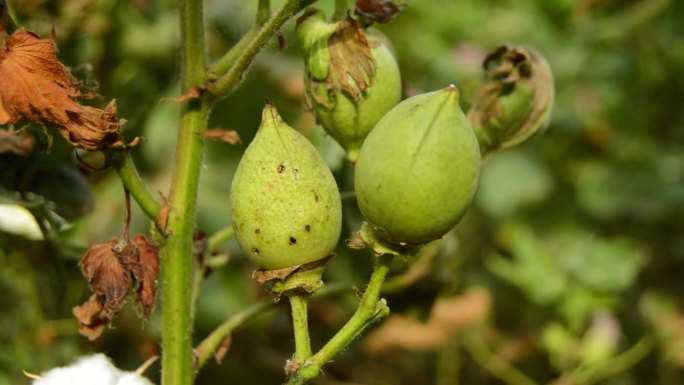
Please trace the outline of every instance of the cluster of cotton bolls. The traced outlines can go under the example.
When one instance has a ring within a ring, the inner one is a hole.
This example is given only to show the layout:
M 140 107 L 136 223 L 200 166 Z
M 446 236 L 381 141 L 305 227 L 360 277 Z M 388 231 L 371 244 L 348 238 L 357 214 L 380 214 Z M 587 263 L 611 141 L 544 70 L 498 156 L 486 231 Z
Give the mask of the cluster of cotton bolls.
M 135 372 L 131 372 L 123 371 L 113 365 L 109 358 L 102 354 L 97 354 L 80 358 L 77 362 L 69 366 L 56 368 L 52 369 L 37 376 L 32 385 L 154 385 L 150 380 Z

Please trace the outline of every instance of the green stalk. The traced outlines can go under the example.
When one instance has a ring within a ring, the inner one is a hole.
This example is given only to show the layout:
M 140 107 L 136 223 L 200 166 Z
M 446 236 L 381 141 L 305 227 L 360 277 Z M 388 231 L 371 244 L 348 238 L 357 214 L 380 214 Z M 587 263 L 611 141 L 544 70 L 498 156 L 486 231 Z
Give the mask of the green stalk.
M 214 96 L 219 97 L 225 96 L 232 92 L 242 79 L 244 74 L 256 56 L 273 37 L 277 34 L 284 23 L 297 13 L 307 6 L 315 2 L 315 0 L 287 0 L 283 4 L 277 11 L 263 26 L 246 45 L 231 67 L 224 73 L 218 71 L 214 74 L 220 78 L 214 83 L 209 85 L 208 89 Z
M 331 340 L 305 362 L 289 377 L 287 385 L 301 385 L 316 377 L 324 365 L 347 346 L 371 324 L 389 314 L 389 310 L 384 299 L 380 299 L 381 289 L 394 257 L 389 253 L 376 258 L 374 269 L 365 292 L 355 313 L 341 329 L 333 336 Z
M 347 16 L 348 6 L 347 0 L 335 0 L 335 4 L 334 13 L 332 19 L 334 21 L 339 21 L 343 20 Z
M 192 383 L 193 375 L 191 340 L 192 329 L 191 318 L 191 292 L 193 263 L 191 250 L 193 237 L 197 195 L 203 147 L 203 142 L 199 134 L 205 127 L 210 108 L 210 104 L 207 98 L 186 100 L 181 107 L 180 123 L 177 143 L 174 175 L 169 198 L 169 215 L 167 225 L 169 235 L 161 250 L 161 262 L 162 339 L 162 385 L 187 385 Z M 182 89 L 183 93 L 195 87 L 202 87 L 205 79 L 205 51 L 203 27 L 202 0 L 179 0 L 181 32 L 180 64 Z
M 240 56 L 251 41 L 257 34 L 262 26 L 267 22 L 270 17 L 270 0 L 259 0 L 259 1 L 254 24 L 246 34 L 227 52 L 214 64 L 210 68 L 209 73 L 216 77 L 216 74 L 225 74 L 235 63 Z
M 269 309 L 273 308 L 279 304 L 273 301 L 263 301 L 255 304 L 233 315 L 225 321 L 200 343 L 195 350 L 195 356 L 197 360 L 197 371 L 203 367 L 206 362 L 226 338 L 238 327 Z
M 295 341 L 295 352 L 294 357 L 297 362 L 302 362 L 307 359 L 312 355 L 308 326 L 308 296 L 304 294 L 290 294 L 288 296 L 290 303 L 292 316 Z

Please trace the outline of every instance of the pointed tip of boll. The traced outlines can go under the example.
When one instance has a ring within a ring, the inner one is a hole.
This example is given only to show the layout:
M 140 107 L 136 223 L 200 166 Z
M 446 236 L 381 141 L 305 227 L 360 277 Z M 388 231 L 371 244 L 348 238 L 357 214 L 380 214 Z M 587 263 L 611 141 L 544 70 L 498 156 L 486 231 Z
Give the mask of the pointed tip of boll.
M 262 114 L 262 120 L 259 129 L 261 131 L 264 127 L 268 127 L 272 126 L 276 127 L 284 123 L 283 119 L 278 112 L 277 109 L 273 103 L 269 98 L 265 98 L 265 105 Z

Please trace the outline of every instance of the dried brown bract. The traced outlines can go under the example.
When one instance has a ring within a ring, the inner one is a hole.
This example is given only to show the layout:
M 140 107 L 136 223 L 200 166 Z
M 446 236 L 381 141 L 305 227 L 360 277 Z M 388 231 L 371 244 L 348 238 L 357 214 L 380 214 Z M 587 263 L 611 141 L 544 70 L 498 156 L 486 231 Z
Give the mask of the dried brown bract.
M 120 128 L 124 121 L 117 119 L 115 101 L 111 101 L 104 110 L 79 104 L 78 99 L 92 98 L 96 96 L 90 93 L 81 93 L 78 81 L 56 57 L 57 48 L 54 39 L 42 39 L 37 35 L 21 28 L 7 38 L 5 45 L 0 44 L 0 120 L 0 124 L 11 124 L 22 121 L 31 121 L 42 125 L 54 124 L 64 138 L 75 146 L 89 151 L 115 147 L 126 147 L 120 136 Z

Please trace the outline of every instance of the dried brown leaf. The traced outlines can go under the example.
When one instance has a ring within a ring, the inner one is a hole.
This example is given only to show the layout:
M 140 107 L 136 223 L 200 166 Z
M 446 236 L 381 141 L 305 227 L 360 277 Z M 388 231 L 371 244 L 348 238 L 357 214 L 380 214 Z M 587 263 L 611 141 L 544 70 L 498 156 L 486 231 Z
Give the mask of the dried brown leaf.
M 386 23 L 392 20 L 396 15 L 400 11 L 406 7 L 406 4 L 397 4 L 388 0 L 356 0 L 356 8 L 355 13 L 364 19 L 376 23 Z
M 366 339 L 364 343 L 365 350 L 370 354 L 380 354 L 396 348 L 402 348 L 419 351 L 429 351 L 437 348 L 447 341 L 446 336 L 443 330 L 400 315 L 392 315 L 383 322 L 381 326 L 373 331 Z
M 437 300 L 433 306 L 430 318 L 430 325 L 444 330 L 450 333 L 460 331 L 467 327 L 484 321 L 488 316 L 491 309 L 491 298 L 489 293 L 486 289 L 478 288 L 469 291 L 459 296 L 441 298 Z
M 91 98 L 95 95 L 81 93 L 78 88 L 79 83 L 56 57 L 57 49 L 54 40 L 42 39 L 33 33 L 20 28 L 6 40 L 6 48 L 0 47 L 0 94 L 0 124 L 10 124 L 25 120 L 43 124 L 50 123 L 56 125 L 62 135 L 75 146 L 88 150 L 96 150 L 104 148 L 126 146 L 119 134 L 122 123 L 116 116 L 115 102 L 113 101 L 103 110 L 87 106 L 81 106 L 76 100 L 84 98 Z
M 150 241 L 142 234 L 138 234 L 133 238 L 133 242 L 137 248 L 137 253 L 139 260 L 132 271 L 133 275 L 137 281 L 138 285 L 136 296 L 136 303 L 141 307 L 144 318 L 148 318 L 152 310 L 156 293 L 158 270 L 159 261 L 158 260 L 158 247 Z
M 201 137 L 213 140 L 222 141 L 234 145 L 242 142 L 237 131 L 233 130 L 228 130 L 217 128 L 213 129 L 209 129 L 204 131 L 200 134 Z
M 7 153 L 13 153 L 25 158 L 29 156 L 33 151 L 35 144 L 35 140 L 33 136 L 27 132 L 22 130 L 21 132 L 11 132 L 4 130 L 0 130 L 0 154 Z
M 399 315 L 392 315 L 378 328 L 369 335 L 365 343 L 365 349 L 371 354 L 380 354 L 395 348 L 401 348 L 418 351 L 436 350 L 449 341 L 451 337 L 469 327 L 484 321 L 488 315 L 491 307 L 491 297 L 486 289 L 473 289 L 463 295 L 440 299 L 435 303 L 428 321 L 424 323 Z
M 103 305 L 103 297 L 96 294 L 93 294 L 86 302 L 79 306 L 73 308 L 72 312 L 79 324 L 79 333 L 92 341 L 98 338 L 103 332 L 105 327 L 109 324 L 110 320 L 105 314 Z
M 95 293 L 103 298 L 103 310 L 107 318 L 111 318 L 119 312 L 125 303 L 126 297 L 133 284 L 132 278 L 129 267 L 135 263 L 135 257 L 131 254 L 135 253 L 135 249 L 116 238 L 91 246 L 80 263 L 82 273 Z

